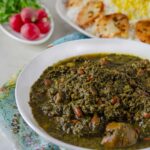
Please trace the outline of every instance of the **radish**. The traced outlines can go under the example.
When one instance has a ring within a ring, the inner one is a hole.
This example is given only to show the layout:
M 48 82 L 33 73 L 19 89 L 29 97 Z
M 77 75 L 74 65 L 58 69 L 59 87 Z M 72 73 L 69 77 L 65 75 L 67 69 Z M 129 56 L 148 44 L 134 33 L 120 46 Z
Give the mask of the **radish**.
M 40 30 L 39 29 L 35 24 L 31 23 L 27 23 L 23 25 L 21 29 L 21 32 L 22 36 L 30 40 L 34 40 L 40 37 Z
M 50 23 L 48 19 L 45 18 L 41 20 L 36 23 L 36 24 L 40 30 L 41 33 L 44 34 L 48 33 L 49 32 L 51 28 Z
M 21 18 L 20 14 L 16 14 L 12 16 L 11 16 L 9 20 L 9 24 L 13 30 L 17 31 L 15 32 L 20 32 L 20 30 L 23 24 L 23 22 Z
M 35 10 L 33 8 L 27 7 L 28 8 L 23 8 L 21 12 L 21 17 L 24 23 L 30 23 L 38 21 L 37 20 L 37 14 Z
M 37 16 L 38 20 L 42 20 L 44 18 L 48 18 L 48 16 L 47 12 L 43 9 L 38 9 L 40 10 L 37 10 L 36 14 L 37 12 Z

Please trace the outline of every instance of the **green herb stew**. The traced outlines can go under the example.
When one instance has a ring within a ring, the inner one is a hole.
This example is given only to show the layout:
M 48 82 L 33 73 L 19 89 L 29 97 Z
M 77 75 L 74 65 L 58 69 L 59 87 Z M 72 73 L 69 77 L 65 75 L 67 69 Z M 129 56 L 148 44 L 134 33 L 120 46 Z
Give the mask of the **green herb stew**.
M 87 148 L 102 149 L 114 148 L 125 149 L 133 149 L 150 147 L 150 61 L 139 58 L 134 56 L 117 54 L 93 54 L 91 55 L 86 55 L 74 57 L 57 63 L 52 66 L 48 67 L 32 87 L 30 95 L 30 104 L 34 116 L 40 126 L 52 136 L 67 143 Z

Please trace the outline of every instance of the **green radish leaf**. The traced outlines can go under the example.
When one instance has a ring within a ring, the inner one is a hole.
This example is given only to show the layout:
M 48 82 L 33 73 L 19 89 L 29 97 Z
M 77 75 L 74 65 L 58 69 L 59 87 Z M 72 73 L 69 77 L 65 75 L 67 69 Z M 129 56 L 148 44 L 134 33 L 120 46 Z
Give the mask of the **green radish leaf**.
M 21 8 L 30 7 L 37 8 L 41 8 L 40 4 L 38 0 L 0 0 L 0 23 L 3 23 L 8 22 L 10 16 L 16 13 L 18 13 L 23 9 Z

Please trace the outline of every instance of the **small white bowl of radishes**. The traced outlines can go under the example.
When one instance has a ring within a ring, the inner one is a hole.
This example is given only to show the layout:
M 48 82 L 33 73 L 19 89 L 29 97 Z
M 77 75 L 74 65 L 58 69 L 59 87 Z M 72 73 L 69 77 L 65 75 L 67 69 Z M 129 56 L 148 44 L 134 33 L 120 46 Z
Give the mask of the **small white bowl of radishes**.
M 1 25 L 0 26 L 3 32 L 12 38 L 20 42 L 27 44 L 35 45 L 44 43 L 45 42 L 49 39 L 53 32 L 54 28 L 54 23 L 53 19 L 48 10 L 44 7 L 39 9 L 35 9 L 30 7 L 25 7 L 27 8 L 23 8 L 20 13 L 16 14 L 14 14 L 9 18 L 9 22 Z

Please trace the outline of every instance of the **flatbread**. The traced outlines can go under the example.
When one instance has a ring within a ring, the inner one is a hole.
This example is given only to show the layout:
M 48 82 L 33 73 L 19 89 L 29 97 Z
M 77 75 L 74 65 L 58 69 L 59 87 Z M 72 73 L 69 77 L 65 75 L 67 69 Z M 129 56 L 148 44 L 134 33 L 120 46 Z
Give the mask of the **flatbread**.
M 102 1 L 98 0 L 92 0 L 90 1 L 82 8 L 77 17 L 76 23 L 80 26 L 80 27 L 85 28 L 94 23 L 95 19 L 99 17 L 99 16 L 103 14 L 104 10 L 104 5 Z
M 150 20 L 140 20 L 142 21 L 138 21 L 136 24 L 135 31 L 136 29 L 136 34 L 137 38 L 143 42 L 149 43 L 150 45 Z
M 105 38 L 120 37 L 126 38 L 128 37 L 129 27 L 129 20 L 127 16 L 123 14 L 119 13 L 114 13 L 112 14 L 106 15 L 99 18 L 95 21 L 95 26 L 94 24 L 93 32 L 96 36 Z
M 82 4 L 83 0 L 69 0 L 66 2 L 66 6 L 67 8 L 76 7 L 80 6 Z

